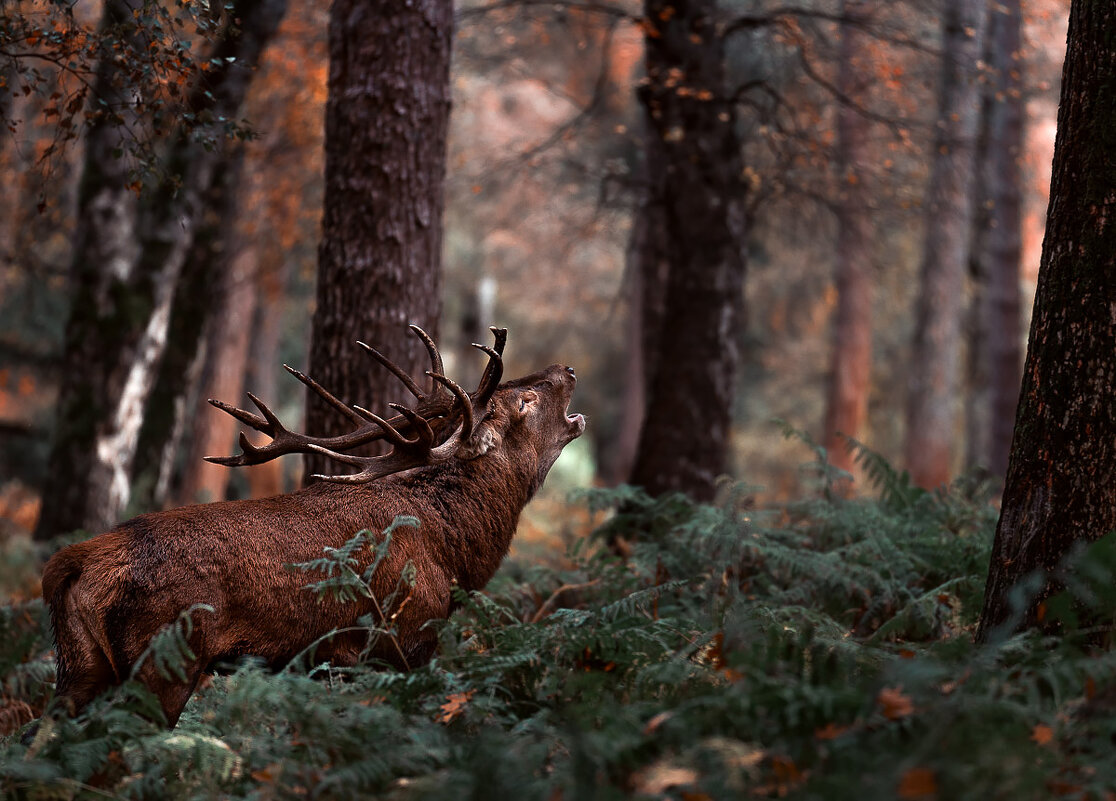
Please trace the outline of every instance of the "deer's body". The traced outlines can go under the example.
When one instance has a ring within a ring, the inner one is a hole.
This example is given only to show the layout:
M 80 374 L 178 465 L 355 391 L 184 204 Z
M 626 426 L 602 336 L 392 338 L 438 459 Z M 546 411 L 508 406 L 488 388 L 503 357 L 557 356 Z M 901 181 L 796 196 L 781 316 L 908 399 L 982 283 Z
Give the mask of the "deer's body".
M 466 455 L 414 467 L 361 484 L 321 482 L 294 493 L 268 498 L 196 505 L 136 517 L 109 532 L 61 550 L 48 564 L 43 575 L 43 596 L 51 608 L 59 664 L 57 692 L 79 710 L 100 691 L 127 678 L 157 632 L 194 604 L 206 604 L 215 611 L 197 610 L 189 643 L 197 659 L 189 665 L 187 682 L 163 678 L 148 659 L 137 674 L 159 697 L 169 724 L 174 725 L 201 675 L 216 662 L 250 654 L 279 667 L 333 630 L 354 629 L 318 643 L 315 659 L 351 665 L 368 644 L 368 633 L 356 625 L 359 617 L 377 611 L 372 600 L 344 601 L 321 599 L 304 587 L 317 578 L 289 566 L 321 557 L 325 548 L 338 548 L 363 528 L 379 533 L 399 514 L 418 517 L 420 527 L 396 527 L 387 555 L 370 580 L 374 598 L 382 600 L 398 590 L 401 571 L 409 561 L 416 571 L 414 584 L 388 613 L 396 637 L 379 637 L 371 654 L 405 670 L 426 662 L 434 652 L 435 633 L 423 624 L 451 613 L 453 585 L 472 590 L 485 586 L 507 553 L 520 513 L 564 445 L 582 432 L 585 418 L 564 413 L 573 387 L 572 369 L 556 366 L 497 388 L 477 425 Z M 366 549 L 362 569 L 373 557 Z

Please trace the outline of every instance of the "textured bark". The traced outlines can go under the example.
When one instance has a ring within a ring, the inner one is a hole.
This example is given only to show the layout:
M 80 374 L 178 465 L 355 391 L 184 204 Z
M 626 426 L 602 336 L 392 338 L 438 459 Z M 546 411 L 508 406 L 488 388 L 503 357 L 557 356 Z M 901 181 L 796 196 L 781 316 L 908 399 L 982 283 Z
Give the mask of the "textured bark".
M 987 450 L 984 462 L 991 474 L 1002 479 L 1006 474 L 1022 372 L 1021 258 L 1022 254 L 1023 136 L 1025 115 L 1020 55 L 1022 48 L 1022 12 L 1020 0 L 999 0 L 989 17 L 990 62 L 994 72 L 994 93 L 989 111 L 988 130 L 988 158 L 986 162 L 985 181 L 990 201 L 985 261 L 987 280 L 981 306 L 984 325 L 982 353 L 989 391 Z
M 1116 223 L 1112 210 L 1116 204 L 1116 9 L 1111 4 L 1074 1 L 1071 7 L 1066 61 L 1063 74 L 1047 224 L 1027 353 L 1002 506 L 992 554 L 979 635 L 984 640 L 1009 614 L 1008 593 L 1018 580 L 1036 569 L 1052 569 L 1075 543 L 1093 541 L 1116 529 Z M 1022 625 L 1034 624 L 1039 603 L 1052 589 L 1049 583 L 1029 607 Z
M 981 55 L 982 32 L 985 22 L 985 4 L 980 0 L 948 0 L 943 5 L 942 64 L 938 122 L 934 156 L 926 201 L 926 227 L 920 278 L 906 420 L 905 459 L 913 481 L 920 486 L 934 487 L 947 483 L 951 476 L 952 446 L 957 437 L 955 404 L 958 392 L 963 286 L 970 239 L 973 158 L 979 111 L 977 63 Z
M 665 268 L 661 314 L 645 315 L 645 369 L 647 373 L 647 404 L 631 481 L 655 495 L 680 490 L 701 501 L 713 498 L 716 478 L 726 470 L 738 360 L 736 338 L 742 325 L 744 262 L 742 248 L 745 221 L 741 147 L 736 130 L 736 111 L 726 87 L 724 42 L 716 29 L 717 4 L 709 0 L 680 4 L 659 0 L 646 0 L 644 13 L 647 80 L 638 93 L 648 124 L 646 156 L 650 192 L 643 210 L 661 233 Z M 691 91 L 678 91 L 681 82 Z
M 824 441 L 830 463 L 844 471 L 852 471 L 854 458 L 841 434 L 858 438 L 867 415 L 872 343 L 871 247 L 872 237 L 866 185 L 872 158 L 867 146 L 868 125 L 865 117 L 849 104 L 841 104 L 837 112 L 837 167 L 840 192 L 837 205 L 837 245 L 835 272 L 837 303 L 833 327 L 833 343 L 827 389 Z M 863 106 L 865 66 L 862 62 L 860 24 L 847 22 L 841 25 L 838 84 L 841 94 Z M 854 20 L 865 12 L 862 1 L 842 2 L 842 16 Z
M 60 390 L 59 419 L 50 456 L 44 508 L 35 536 L 46 538 L 72 529 L 105 530 L 120 518 L 129 499 L 132 468 L 145 406 L 165 347 L 174 291 L 193 240 L 195 222 L 210 185 L 221 148 L 206 148 L 195 135 L 179 132 L 169 146 L 165 172 L 176 177 L 144 192 L 141 205 L 130 188 L 125 163 L 112 155 L 124 130 L 103 120 L 89 131 L 72 268 L 76 290 L 66 333 L 66 368 Z M 285 0 L 239 0 L 229 16 L 237 22 L 213 52 L 215 67 L 190 101 L 199 117 L 233 118 L 243 100 L 261 50 L 277 26 L 285 8 Z M 100 66 L 97 96 L 124 100 L 129 93 L 113 64 Z M 131 6 L 120 0 L 110 0 L 105 7 L 106 22 L 131 22 Z
M 420 0 L 405 4 L 382 0 L 337 0 L 331 8 L 329 93 L 326 112 L 326 154 L 323 229 L 309 363 L 312 375 L 338 397 L 374 410 L 384 410 L 388 401 L 404 401 L 399 383 L 359 350 L 356 339 L 374 345 L 407 371 L 419 375 L 430 366 L 422 347 L 405 326 L 415 322 L 436 338 L 441 309 L 441 263 L 443 200 L 450 93 L 449 74 L 453 12 L 451 0 Z M 311 436 L 334 435 L 351 429 L 351 423 L 309 392 L 306 427 Z M 334 465 L 315 453 L 305 458 L 305 475 L 333 470 Z

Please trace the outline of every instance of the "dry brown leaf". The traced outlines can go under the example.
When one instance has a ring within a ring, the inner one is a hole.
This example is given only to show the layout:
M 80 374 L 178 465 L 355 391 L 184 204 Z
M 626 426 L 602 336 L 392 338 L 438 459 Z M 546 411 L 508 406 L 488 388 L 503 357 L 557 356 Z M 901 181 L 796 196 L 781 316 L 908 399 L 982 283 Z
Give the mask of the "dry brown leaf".
M 474 696 L 476 690 L 471 690 L 461 693 L 454 693 L 447 696 L 447 701 L 440 706 L 442 713 L 437 720 L 443 724 L 447 724 L 462 714 L 469 700 Z
M 254 771 L 250 773 L 251 778 L 260 783 L 267 784 L 275 782 L 281 772 L 281 765 L 277 763 L 273 763 L 264 768 Z
M 914 711 L 913 703 L 910 698 L 901 692 L 901 687 L 891 688 L 884 687 L 877 696 L 877 702 L 881 708 L 882 713 L 890 720 L 897 720 L 911 715 Z
M 820 740 L 833 740 L 840 736 L 849 730 L 849 726 L 839 726 L 833 723 L 828 723 L 826 726 L 815 729 L 815 737 Z
M 1031 739 L 1040 746 L 1044 746 L 1053 741 L 1054 737 L 1053 729 L 1048 724 L 1039 723 L 1034 726 L 1031 735 Z
M 900 781 L 897 791 L 898 797 L 904 799 L 921 799 L 932 798 L 937 793 L 936 779 L 933 771 L 925 768 L 912 768 L 904 773 Z

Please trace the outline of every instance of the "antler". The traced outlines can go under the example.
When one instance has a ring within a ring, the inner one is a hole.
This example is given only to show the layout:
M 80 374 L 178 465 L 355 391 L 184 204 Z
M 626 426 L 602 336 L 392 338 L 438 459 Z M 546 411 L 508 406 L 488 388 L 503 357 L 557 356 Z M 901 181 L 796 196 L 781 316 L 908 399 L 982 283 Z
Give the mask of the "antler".
M 506 329 L 491 328 L 495 341 L 493 347 L 473 343 L 490 358 L 476 391 L 470 395 L 445 375 L 441 357 L 433 340 L 419 326 L 411 325 L 410 329 L 424 344 L 431 359 L 431 370 L 425 372 L 433 381 L 432 392 L 423 392 L 411 376 L 380 352 L 362 342 L 357 343 L 398 378 L 417 399 L 415 410 L 392 402 L 390 406 L 400 414 L 386 420 L 359 406 L 349 407 L 310 377 L 286 365 L 285 369 L 358 426 L 353 432 L 335 437 L 314 437 L 288 430 L 272 410 L 251 392 L 248 396 L 263 416 L 211 398 L 208 402 L 250 427 L 271 437 L 271 441 L 262 446 L 254 446 L 242 431 L 238 440 L 243 453 L 228 457 L 205 457 L 207 461 L 227 466 L 242 466 L 259 464 L 289 453 L 317 452 L 343 463 L 362 467 L 356 474 L 312 477 L 339 483 L 365 483 L 386 475 L 448 458 L 471 440 L 474 432 L 474 409 L 484 410 L 499 384 L 502 373 L 502 353 L 507 337 Z M 381 438 L 391 443 L 392 451 L 384 456 L 362 457 L 341 453 Z M 439 432 L 449 428 L 460 417 L 461 425 L 442 444 L 431 422 L 440 418 Z M 402 431 L 414 432 L 409 440 Z M 450 403 L 443 389 L 448 391 Z

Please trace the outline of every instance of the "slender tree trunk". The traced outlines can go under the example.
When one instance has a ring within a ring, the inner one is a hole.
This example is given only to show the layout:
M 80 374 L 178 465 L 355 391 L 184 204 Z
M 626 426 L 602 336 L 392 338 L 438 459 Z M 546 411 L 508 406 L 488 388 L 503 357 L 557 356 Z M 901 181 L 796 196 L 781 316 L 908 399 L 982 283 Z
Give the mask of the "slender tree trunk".
M 839 190 L 837 210 L 837 245 L 835 275 L 837 298 L 826 407 L 824 441 L 830 463 L 850 473 L 853 468 L 853 454 L 840 434 L 858 438 L 867 415 L 872 343 L 871 249 L 872 237 L 866 186 L 871 158 L 867 144 L 868 127 L 866 118 L 855 108 L 843 103 L 837 110 L 837 155 Z M 838 87 L 844 96 L 862 106 L 864 101 L 862 76 L 866 70 L 862 60 L 859 24 L 846 22 L 841 24 L 841 43 L 839 55 Z M 857 0 L 842 3 L 841 15 L 850 19 L 863 16 L 864 4 Z
M 230 476 L 229 468 L 204 461 L 204 456 L 218 456 L 232 453 L 240 425 L 231 415 L 219 414 L 205 401 L 209 398 L 236 399 L 242 398 L 257 302 L 257 251 L 254 244 L 236 241 L 235 235 L 230 235 L 225 241 L 235 243 L 225 258 L 220 283 L 219 300 L 206 332 L 206 366 L 194 410 L 195 428 L 187 454 L 179 497 L 181 504 L 224 500 Z
M 645 335 L 660 329 L 661 297 L 653 297 L 654 291 L 647 288 L 648 282 L 657 283 L 658 266 L 663 263 L 661 248 L 648 238 L 653 236 L 648 221 L 655 215 L 652 209 L 644 207 L 638 210 L 634 220 L 627 255 L 627 279 L 624 284 L 626 314 L 624 324 L 623 399 L 616 440 L 608 447 L 613 453 L 602 453 L 597 456 L 598 471 L 608 470 L 601 475 L 606 484 L 618 484 L 629 480 L 634 467 L 646 403 L 647 360 Z
M 1075 0 L 1071 8 L 1046 230 L 1037 290 L 1003 500 L 991 560 L 978 638 L 984 639 L 1009 616 L 1009 592 L 1020 579 L 1037 569 L 1051 570 L 1076 543 L 1093 541 L 1116 529 L 1116 271 L 1116 146 L 1116 6 Z M 1029 605 L 1021 625 L 1035 624 L 1041 602 L 1053 588 L 1048 584 Z
M 985 463 L 992 474 L 1001 480 L 1006 474 L 1022 374 L 1022 303 L 1020 286 L 1022 247 L 1023 155 L 1024 107 L 1021 50 L 1022 9 L 1020 0 L 1000 0 L 990 16 L 989 31 L 991 62 L 995 77 L 989 120 L 986 183 L 991 203 L 986 241 L 987 287 L 982 299 L 983 318 L 986 322 L 984 341 L 984 361 L 989 390 L 989 427 Z
M 419 0 L 406 4 L 382 0 L 335 0 L 331 10 L 329 95 L 326 112 L 326 153 L 323 231 L 309 361 L 313 377 L 341 399 L 381 411 L 389 401 L 403 401 L 401 385 L 355 346 L 356 339 L 372 344 L 405 369 L 419 376 L 430 367 L 423 348 L 405 327 L 414 322 L 436 337 L 441 311 L 441 265 L 443 198 L 450 95 L 449 73 L 453 16 L 452 0 Z M 313 436 L 334 435 L 350 429 L 352 424 L 309 392 L 306 429 Z M 306 475 L 335 470 L 337 466 L 315 453 L 305 456 Z
M 283 299 L 287 292 L 293 264 L 285 258 L 270 258 L 276 254 L 275 249 L 264 249 L 257 274 L 257 302 L 245 382 L 248 389 L 261 398 L 279 398 L 278 381 L 280 374 L 278 370 L 282 322 Z M 252 498 L 275 496 L 283 491 L 283 460 L 272 460 L 262 464 L 243 468 Z M 269 438 L 257 432 L 251 432 L 249 436 L 255 444 L 264 444 Z
M 170 497 L 179 445 L 188 432 L 204 425 L 210 416 L 198 414 L 193 404 L 203 365 L 207 361 L 204 332 L 222 303 L 223 276 L 227 269 L 226 251 L 231 220 L 236 218 L 235 188 L 241 176 L 243 149 L 238 147 L 223 162 L 207 195 L 207 200 L 197 223 L 197 232 L 174 299 L 168 333 L 168 344 L 160 365 L 158 378 L 147 403 L 135 460 L 134 481 L 135 505 L 142 510 L 162 508 Z
M 653 224 L 661 224 L 666 267 L 662 314 L 644 316 L 645 342 L 654 343 L 644 351 L 647 374 L 647 405 L 631 481 L 654 495 L 680 490 L 701 501 L 714 497 L 717 477 L 727 469 L 738 360 L 737 338 L 742 324 L 744 262 L 742 248 L 745 221 L 741 147 L 735 127 L 737 111 L 726 87 L 724 43 L 716 28 L 717 4 L 709 0 L 678 5 L 666 0 L 646 0 L 644 9 L 647 82 L 639 90 L 649 129 L 646 157 L 650 189 L 643 213 L 655 213 Z M 689 91 L 679 91 L 680 81 Z
M 44 508 L 35 536 L 48 537 L 77 528 L 100 532 L 118 521 L 129 501 L 132 467 L 145 408 L 165 346 L 175 288 L 191 246 L 198 213 L 205 201 L 222 147 L 206 147 L 197 134 L 179 131 L 170 145 L 164 168 L 172 178 L 144 193 L 141 206 L 131 188 L 124 161 L 113 157 L 124 129 L 103 119 L 89 133 L 79 207 L 73 266 L 76 291 L 66 335 L 66 368 L 60 393 L 59 418 L 49 463 Z M 260 53 L 281 19 L 286 0 L 239 0 L 230 11 L 226 36 L 215 48 L 205 83 L 192 94 L 191 109 L 218 120 L 234 118 L 243 100 Z M 128 99 L 114 64 L 106 62 L 99 67 L 97 96 L 121 103 Z M 106 23 L 135 25 L 131 5 L 121 0 L 109 0 L 104 9 Z
M 969 231 L 972 209 L 972 175 L 980 96 L 977 69 L 985 20 L 985 6 L 983 0 L 947 0 L 943 5 L 942 64 L 937 135 L 926 204 L 927 213 L 908 401 L 905 458 L 914 483 L 931 488 L 947 483 L 951 477 L 952 445 L 956 438 L 956 403 L 959 374 L 963 281 L 968 261 Z

